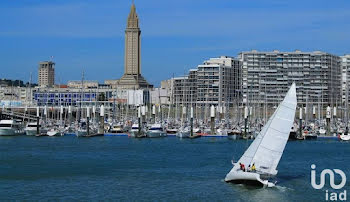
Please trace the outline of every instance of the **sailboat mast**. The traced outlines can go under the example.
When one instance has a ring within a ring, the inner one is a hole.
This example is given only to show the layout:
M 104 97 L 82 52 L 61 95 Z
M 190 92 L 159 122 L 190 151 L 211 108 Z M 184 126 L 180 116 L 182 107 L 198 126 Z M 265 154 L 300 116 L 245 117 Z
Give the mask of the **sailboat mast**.
M 346 70 L 346 77 L 345 75 L 346 81 L 345 91 L 346 95 L 345 106 L 346 104 L 345 109 L 345 127 L 346 125 L 345 135 L 348 135 L 348 109 L 349 105 L 348 101 L 349 97 L 348 84 L 348 78 L 347 80 L 348 76 L 348 72 Z
M 84 94 L 84 69 L 82 72 L 81 89 L 80 103 L 79 106 L 79 119 L 78 121 L 80 122 L 82 114 L 82 105 Z

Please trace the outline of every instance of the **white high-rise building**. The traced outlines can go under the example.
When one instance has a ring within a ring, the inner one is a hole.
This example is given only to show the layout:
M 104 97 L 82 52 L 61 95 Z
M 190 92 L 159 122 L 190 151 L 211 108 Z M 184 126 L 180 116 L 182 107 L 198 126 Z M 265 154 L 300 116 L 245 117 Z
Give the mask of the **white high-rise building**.
M 350 75 L 350 54 L 348 55 L 341 56 L 341 60 L 342 74 L 342 101 L 345 102 L 346 98 L 346 90 L 347 90 L 349 94 Z M 348 100 L 350 97 L 349 95 Z M 348 88 L 345 87 L 347 86 Z
M 240 96 L 240 68 L 241 64 L 240 61 L 232 57 L 222 56 L 218 58 L 211 58 L 200 65 L 198 65 L 196 69 L 191 69 L 188 75 L 181 77 L 177 77 L 170 80 L 168 87 L 172 87 L 169 90 L 172 103 L 183 105 L 195 104 L 206 105 L 216 105 L 218 106 L 231 105 L 236 102 L 239 102 Z
M 322 104 L 324 108 L 327 105 L 335 106 L 341 104 L 341 70 L 340 57 L 327 53 L 318 51 L 310 52 L 303 52 L 299 51 L 291 52 L 282 52 L 278 51 L 266 52 L 261 52 L 255 50 L 240 53 L 239 57 L 242 63 L 242 80 L 243 102 L 254 104 L 261 104 L 266 103 L 277 106 L 282 100 L 290 85 L 296 81 L 298 103 L 301 104 Z

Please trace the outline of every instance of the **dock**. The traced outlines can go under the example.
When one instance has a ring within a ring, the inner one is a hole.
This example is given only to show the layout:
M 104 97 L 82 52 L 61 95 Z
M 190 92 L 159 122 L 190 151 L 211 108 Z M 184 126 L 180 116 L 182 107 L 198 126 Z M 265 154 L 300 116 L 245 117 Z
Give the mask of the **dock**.
M 95 134 L 91 134 L 84 136 L 81 137 L 91 137 L 104 136 L 104 134 L 102 133 L 97 133 Z
M 37 134 L 34 136 L 38 137 L 42 137 L 47 136 L 49 135 L 43 133 L 41 134 Z
M 190 134 L 189 138 L 192 139 L 198 138 L 202 136 L 203 135 L 197 134 L 196 133 L 191 136 Z

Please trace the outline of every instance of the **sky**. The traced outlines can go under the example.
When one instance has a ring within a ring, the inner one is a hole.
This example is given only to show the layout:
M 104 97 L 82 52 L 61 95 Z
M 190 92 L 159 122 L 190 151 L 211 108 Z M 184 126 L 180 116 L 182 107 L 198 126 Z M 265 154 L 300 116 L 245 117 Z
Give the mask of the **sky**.
M 236 56 L 241 52 L 255 49 L 261 51 L 270 51 L 274 50 L 289 51 L 299 50 L 306 51 L 320 50 L 337 55 L 350 54 L 350 0 L 344 0 L 214 0 L 135 0 L 136 9 L 139 17 L 142 37 L 141 72 L 148 81 L 156 86 L 160 86 L 160 81 L 176 76 L 180 76 L 210 58 L 223 55 L 230 56 Z M 0 78 L 17 79 L 28 81 L 32 72 L 33 82 L 37 82 L 37 73 L 39 61 L 49 60 L 51 55 L 56 65 L 56 84 L 65 83 L 70 80 L 80 80 L 84 70 L 86 80 L 97 80 L 102 83 L 109 79 L 119 79 L 124 73 L 124 34 L 126 23 L 132 0 L 1 0 L 0 7 Z

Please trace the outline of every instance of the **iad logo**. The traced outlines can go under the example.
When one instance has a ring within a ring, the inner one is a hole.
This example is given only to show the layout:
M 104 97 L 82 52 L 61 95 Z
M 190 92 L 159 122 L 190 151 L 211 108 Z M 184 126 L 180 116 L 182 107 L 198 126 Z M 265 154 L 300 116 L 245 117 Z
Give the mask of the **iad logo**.
M 332 169 L 334 170 L 329 169 L 325 169 L 321 172 L 320 177 L 320 182 L 318 185 L 316 182 L 316 170 L 315 172 L 316 167 L 313 163 L 311 166 L 311 184 L 314 189 L 320 189 L 324 188 L 327 174 L 329 175 L 329 183 L 332 188 L 337 190 L 341 189 L 345 186 L 346 182 L 346 176 L 344 172 L 342 170 L 338 169 Z M 347 200 L 347 193 L 345 189 L 344 191 L 339 193 L 335 192 L 331 192 L 329 193 L 327 189 L 325 192 L 326 196 L 325 195 L 326 200 L 335 201 L 339 200 L 343 201 Z M 334 172 L 335 173 L 341 176 L 341 183 L 339 184 L 335 184 L 335 176 Z

